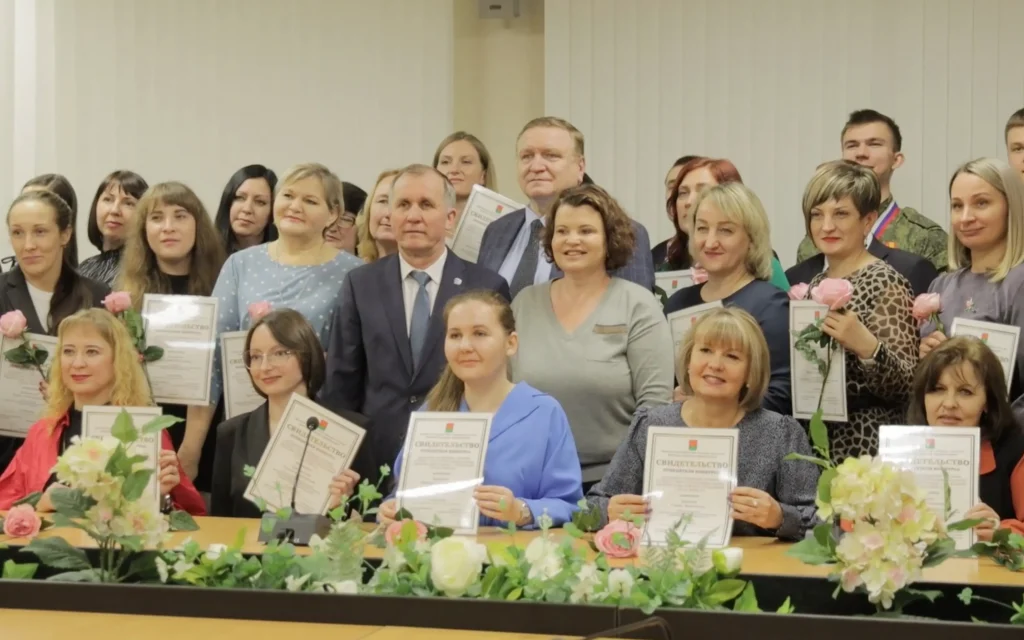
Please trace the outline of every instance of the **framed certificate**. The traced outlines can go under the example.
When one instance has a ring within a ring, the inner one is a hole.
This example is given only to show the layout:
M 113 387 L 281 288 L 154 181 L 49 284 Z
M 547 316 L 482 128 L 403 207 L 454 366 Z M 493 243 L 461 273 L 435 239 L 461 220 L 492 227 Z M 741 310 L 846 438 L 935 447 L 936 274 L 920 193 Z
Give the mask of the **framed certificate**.
M 882 459 L 913 472 L 919 487 L 925 491 L 927 504 L 940 520 L 946 521 L 943 470 L 948 478 L 951 521 L 961 520 L 969 509 L 979 502 L 979 474 L 981 437 L 979 427 L 887 426 L 880 426 L 880 443 L 879 454 Z M 975 543 L 975 531 L 971 530 L 949 532 L 959 549 L 966 549 Z
M 793 415 L 799 419 L 810 419 L 817 410 L 820 396 L 824 421 L 848 422 L 846 383 L 846 351 L 839 345 L 833 352 L 827 383 L 822 395 L 823 375 L 818 366 L 807 359 L 796 347 L 798 334 L 809 325 L 818 321 L 828 313 L 828 307 L 811 301 L 790 301 L 789 313 Z M 823 362 L 827 359 L 827 353 L 825 348 L 815 344 L 811 348 Z
M 403 458 L 398 480 L 397 505 L 411 512 L 415 519 L 429 525 L 452 528 L 457 534 L 473 535 L 477 532 L 479 521 L 479 510 L 473 495 L 475 488 L 483 483 L 484 465 L 493 415 L 488 413 L 439 412 L 412 412 L 403 450 Z
M 674 358 L 678 357 L 679 350 L 680 346 L 684 339 L 686 334 L 696 323 L 700 318 L 711 310 L 724 307 L 722 301 L 716 301 L 687 308 L 671 313 L 667 317 L 671 332 L 673 341 L 673 350 Z
M 477 262 L 483 234 L 487 226 L 503 214 L 525 208 L 525 206 L 480 185 L 474 185 L 449 242 L 450 249 L 459 257 L 473 263 Z
M 42 377 L 34 365 L 17 365 L 0 356 L 0 436 L 24 438 L 30 428 L 42 415 L 46 403 L 40 392 L 40 384 Z M 29 343 L 45 350 L 47 354 L 42 369 L 47 376 L 59 339 L 47 335 L 24 333 L 24 337 L 28 339 Z M 5 353 L 22 345 L 22 339 L 9 339 L 4 336 L 0 342 L 0 352 Z
M 648 428 L 643 481 L 643 495 L 651 502 L 652 514 L 646 524 L 644 542 L 653 546 L 665 546 L 667 533 L 683 518 L 689 519 L 677 532 L 683 540 L 696 543 L 707 536 L 707 547 L 716 548 L 728 546 L 734 522 L 731 516 L 730 495 L 735 487 L 739 433 L 737 429 L 714 428 L 656 427 Z
M 210 380 L 212 375 L 218 305 L 218 298 L 193 296 L 144 294 L 142 311 L 148 346 L 159 346 L 165 350 L 162 359 L 146 364 L 155 402 L 188 405 L 210 405 Z
M 267 401 L 257 393 L 254 384 L 244 363 L 243 352 L 248 331 L 224 332 L 220 336 L 222 360 L 222 369 L 225 415 L 225 419 L 251 412 Z
M 685 270 L 680 270 L 655 273 L 655 284 L 665 292 L 666 296 L 670 296 L 678 290 L 694 285 L 691 269 Z
M 159 462 L 163 433 L 141 434 L 142 428 L 150 421 L 162 415 L 162 410 L 159 406 L 144 407 L 91 406 L 85 406 L 82 410 L 82 438 L 104 438 L 110 435 L 117 417 L 123 412 L 127 412 L 132 419 L 133 425 L 139 432 L 139 437 L 132 445 L 131 454 L 147 456 L 147 467 L 154 471 L 147 486 L 145 495 L 149 495 L 159 504 L 161 499 L 159 477 Z
M 1013 379 L 1013 373 L 1018 350 L 1021 328 L 1017 326 L 960 318 L 954 318 L 949 334 L 953 337 L 962 336 L 970 336 L 978 338 L 988 346 L 998 358 L 1003 367 L 1008 391 Z
M 365 436 L 365 430 L 318 405 L 308 398 L 293 394 L 287 404 L 278 427 L 274 431 L 243 496 L 254 503 L 262 499 L 270 511 L 292 506 L 293 492 L 295 511 L 300 514 L 324 514 L 330 502 L 329 485 L 335 475 L 350 467 Z

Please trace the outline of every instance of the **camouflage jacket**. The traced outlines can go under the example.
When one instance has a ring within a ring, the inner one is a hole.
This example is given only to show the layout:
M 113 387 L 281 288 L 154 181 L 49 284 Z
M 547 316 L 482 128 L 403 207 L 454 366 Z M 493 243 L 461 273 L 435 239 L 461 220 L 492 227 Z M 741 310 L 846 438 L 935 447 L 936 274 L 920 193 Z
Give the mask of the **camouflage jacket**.
M 921 256 L 932 262 L 940 273 L 945 272 L 948 266 L 948 234 L 937 223 L 909 207 L 901 207 L 900 212 L 887 227 L 879 240 L 888 247 L 898 249 Z M 798 247 L 797 264 L 819 253 L 810 237 L 805 236 Z M 891 198 L 882 202 L 880 208 L 884 211 L 891 202 Z

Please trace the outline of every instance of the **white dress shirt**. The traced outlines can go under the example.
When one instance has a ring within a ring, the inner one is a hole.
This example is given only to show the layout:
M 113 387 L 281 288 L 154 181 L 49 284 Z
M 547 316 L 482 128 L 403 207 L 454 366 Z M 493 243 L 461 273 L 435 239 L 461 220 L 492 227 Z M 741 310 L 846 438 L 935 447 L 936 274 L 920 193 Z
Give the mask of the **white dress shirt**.
M 446 259 L 448 255 L 448 251 L 446 247 L 436 261 L 424 269 L 417 269 L 410 265 L 399 252 L 400 268 L 403 290 L 403 298 L 406 318 L 407 334 L 410 330 L 414 303 L 420 285 L 411 275 L 412 271 L 423 270 L 431 277 L 426 287 L 430 302 L 431 314 L 437 297 Z

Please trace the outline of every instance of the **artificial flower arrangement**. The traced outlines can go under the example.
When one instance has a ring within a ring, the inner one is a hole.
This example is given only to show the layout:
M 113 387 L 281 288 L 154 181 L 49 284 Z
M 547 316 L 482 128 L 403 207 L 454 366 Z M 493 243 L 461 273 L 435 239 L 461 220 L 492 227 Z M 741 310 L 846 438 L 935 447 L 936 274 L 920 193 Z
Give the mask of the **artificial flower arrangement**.
M 33 537 L 23 551 L 34 555 L 46 566 L 63 571 L 49 579 L 82 582 L 121 582 L 153 570 L 155 558 L 150 554 L 139 554 L 145 549 L 161 548 L 170 530 L 196 530 L 198 526 L 188 513 L 178 510 L 165 517 L 155 499 L 146 494 L 146 488 L 155 470 L 146 466 L 147 456 L 134 454 L 133 445 L 140 435 L 158 434 L 181 419 L 170 416 L 158 416 L 137 430 L 128 412 L 122 411 L 115 420 L 110 437 L 104 439 L 75 437 L 53 469 L 58 483 L 48 493 L 54 506 L 53 522 L 54 526 L 81 529 L 97 543 L 99 563 L 95 567 L 84 550 L 71 546 L 63 537 Z M 11 527 L 11 516 L 36 531 L 19 531 L 19 533 L 37 533 L 38 529 L 24 510 L 35 506 L 42 494 L 37 492 L 25 498 L 22 505 L 8 514 L 5 530 Z M 4 577 L 27 579 L 34 576 L 39 564 L 8 562 L 4 566 Z
M 147 380 L 151 395 L 153 390 L 149 377 L 147 364 L 160 360 L 164 354 L 164 348 L 147 344 L 144 319 L 140 313 L 134 308 L 130 293 L 126 291 L 117 291 L 106 296 L 102 301 L 103 306 L 112 314 L 121 320 L 131 337 Z
M 32 366 L 38 371 L 43 380 L 48 379 L 42 368 L 48 357 L 48 352 L 34 343 L 30 342 L 26 336 L 27 320 L 23 313 L 19 310 L 13 310 L 0 316 L 0 333 L 6 338 L 12 340 L 21 340 L 21 344 L 3 353 L 3 357 L 12 364 L 25 367 Z

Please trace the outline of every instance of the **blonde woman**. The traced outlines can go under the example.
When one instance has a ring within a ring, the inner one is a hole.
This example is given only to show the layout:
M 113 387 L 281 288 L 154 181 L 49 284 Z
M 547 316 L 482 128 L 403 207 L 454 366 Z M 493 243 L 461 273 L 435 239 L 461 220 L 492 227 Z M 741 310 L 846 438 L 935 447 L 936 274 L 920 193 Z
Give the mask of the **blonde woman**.
M 470 411 L 494 414 L 485 463 L 483 486 L 476 488 L 475 497 L 480 509 L 482 525 L 502 525 L 511 521 L 518 527 L 534 527 L 538 517 L 546 512 L 556 526 L 569 521 L 582 495 L 580 468 L 574 441 L 564 412 L 556 400 L 524 383 L 512 384 L 507 375 L 509 360 L 519 348 L 512 309 L 505 298 L 495 292 L 478 290 L 456 296 L 446 306 L 444 314 L 446 330 L 444 348 L 447 364 L 439 380 L 427 397 L 425 409 L 429 411 Z M 394 499 L 382 503 L 378 518 L 386 524 L 394 520 L 397 506 Z M 397 478 L 401 471 L 402 453 L 393 466 Z
M 949 247 L 949 272 L 941 275 L 932 283 L 929 291 L 940 295 L 942 307 L 939 317 L 947 333 L 956 317 L 1019 326 L 1024 322 L 1024 196 L 1024 183 L 1017 172 L 1002 160 L 982 158 L 964 164 L 954 172 L 949 189 L 951 213 Z M 921 329 L 920 355 L 922 359 L 948 337 L 929 321 Z M 1013 376 L 1007 381 L 1015 408 L 1023 403 L 1020 364 L 1024 355 L 1024 341 L 1020 342 Z
M 769 380 L 769 348 L 756 320 L 740 308 L 721 308 L 710 312 L 699 319 L 681 344 L 678 367 L 687 400 L 658 407 L 640 409 L 634 417 L 627 436 L 621 443 L 603 479 L 588 492 L 587 502 L 601 510 L 604 521 L 622 519 L 625 515 L 644 516 L 650 508 L 642 494 L 648 428 L 652 426 L 719 428 L 738 429 L 737 487 L 731 494 L 732 517 L 735 521 L 733 534 L 744 536 L 772 536 L 788 540 L 800 540 L 816 523 L 815 497 L 819 473 L 816 466 L 808 462 L 784 460 L 789 453 L 810 454 L 810 447 L 804 430 L 795 419 L 761 408 Z
M 768 342 L 770 354 L 771 380 L 764 401 L 764 408 L 783 414 L 791 412 L 789 328 L 789 298 L 787 293 L 771 282 L 773 258 L 768 218 L 759 199 L 750 189 L 739 182 L 729 182 L 706 188 L 697 196 L 689 238 L 689 254 L 707 271 L 708 281 L 675 292 L 666 302 L 665 314 L 720 300 L 723 306 L 735 306 L 748 312 L 756 319 Z
M 379 175 L 357 219 L 357 234 L 358 240 L 357 253 L 367 264 L 397 252 L 397 241 L 390 222 L 389 192 L 394 179 L 399 170 L 386 170 Z
M 464 131 L 458 131 L 446 137 L 440 144 L 435 152 L 432 166 L 446 176 L 456 190 L 456 214 L 455 223 L 447 234 L 451 237 L 465 207 L 474 185 L 478 184 L 492 190 L 497 190 L 497 182 L 492 159 L 486 147 L 478 137 Z
M 327 344 L 327 336 L 343 281 L 348 272 L 362 264 L 359 259 L 330 245 L 325 239 L 325 231 L 335 224 L 344 211 L 342 181 L 324 165 L 310 163 L 292 167 L 279 181 L 274 199 L 273 218 L 279 235 L 276 240 L 234 253 L 225 261 L 213 291 L 219 302 L 218 333 L 249 329 L 248 305 L 258 302 L 268 302 L 274 308 L 291 308 L 302 314 L 314 329 L 323 345 Z M 192 478 L 197 472 L 202 449 L 213 418 L 214 406 L 206 407 L 189 407 L 185 437 L 179 453 Z M 211 381 L 211 401 L 217 403 L 221 394 L 221 365 L 218 351 Z
M 53 511 L 49 490 L 56 481 L 51 471 L 59 457 L 70 444 L 72 438 L 81 434 L 83 407 L 93 405 L 130 406 L 146 406 L 151 404 L 150 393 L 131 338 L 123 324 L 107 311 L 100 309 L 88 309 L 76 313 L 63 321 L 58 330 L 58 342 L 49 373 L 49 395 L 44 417 L 30 428 L 25 442 L 0 480 L 0 510 L 10 509 L 13 504 L 31 493 L 44 492 L 37 506 L 40 511 Z M 177 460 L 167 431 L 162 434 L 162 449 L 159 466 L 159 481 L 162 494 L 169 497 L 173 505 L 196 515 L 205 514 L 204 503 Z

